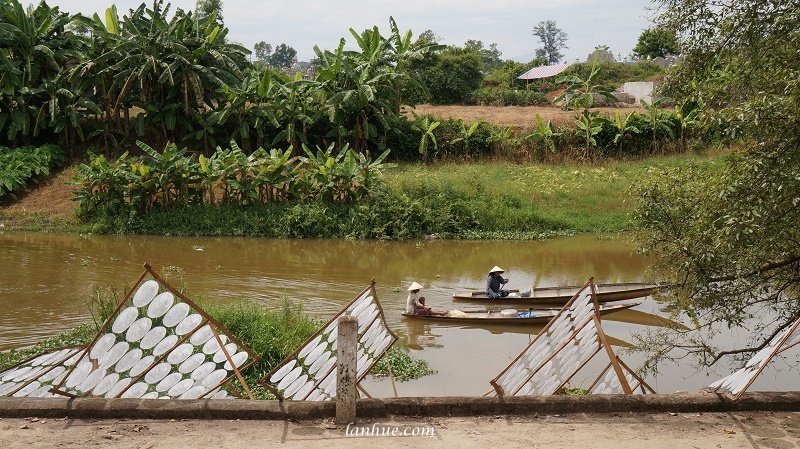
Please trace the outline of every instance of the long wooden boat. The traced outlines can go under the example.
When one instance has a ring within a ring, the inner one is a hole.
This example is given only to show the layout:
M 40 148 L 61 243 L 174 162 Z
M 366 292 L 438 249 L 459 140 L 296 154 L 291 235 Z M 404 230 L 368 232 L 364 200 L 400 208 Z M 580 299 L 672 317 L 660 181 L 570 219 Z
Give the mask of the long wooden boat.
M 532 289 L 527 296 L 523 296 L 524 292 L 517 290 L 509 290 L 509 296 L 495 299 L 489 298 L 484 291 L 453 292 L 453 300 L 476 301 L 486 301 L 508 303 L 523 304 L 527 307 L 552 306 L 565 305 L 583 286 L 563 286 L 561 287 L 540 287 Z M 652 283 L 609 283 L 607 284 L 595 284 L 598 303 L 604 303 L 632 299 L 649 296 L 664 285 Z
M 503 310 L 453 311 L 457 313 L 452 316 L 448 315 L 416 315 L 403 312 L 402 316 L 409 318 L 423 320 L 467 324 L 513 324 L 517 325 L 532 324 L 545 324 L 558 314 L 560 309 L 507 309 Z M 641 301 L 616 304 L 606 304 L 600 306 L 600 314 L 605 315 L 640 305 Z

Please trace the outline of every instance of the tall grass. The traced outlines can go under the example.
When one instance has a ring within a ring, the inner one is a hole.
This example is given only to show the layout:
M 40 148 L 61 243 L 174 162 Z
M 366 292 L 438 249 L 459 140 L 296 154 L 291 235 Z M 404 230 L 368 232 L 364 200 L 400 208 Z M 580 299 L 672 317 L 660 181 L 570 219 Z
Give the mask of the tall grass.
M 688 156 L 674 156 L 635 161 L 609 163 L 601 166 L 589 166 L 582 164 L 556 166 L 503 164 L 469 165 L 448 164 L 433 166 L 405 165 L 386 173 L 385 182 L 389 190 L 436 206 L 432 199 L 438 198 L 457 209 L 471 212 L 476 224 L 473 228 L 465 229 L 461 237 L 504 238 L 528 238 L 564 233 L 598 233 L 623 231 L 629 228 L 628 213 L 635 204 L 636 198 L 630 195 L 631 188 L 643 179 L 653 176 L 659 166 L 677 166 L 692 162 L 712 164 L 720 157 Z

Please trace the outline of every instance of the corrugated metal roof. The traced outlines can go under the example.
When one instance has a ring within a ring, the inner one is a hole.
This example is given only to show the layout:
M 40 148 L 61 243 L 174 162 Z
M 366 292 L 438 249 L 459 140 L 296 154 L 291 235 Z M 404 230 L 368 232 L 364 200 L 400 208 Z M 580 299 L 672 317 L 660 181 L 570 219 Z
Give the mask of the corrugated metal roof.
M 545 78 L 551 77 L 559 74 L 571 65 L 571 63 L 566 63 L 562 64 L 559 64 L 547 66 L 542 66 L 533 68 L 518 77 L 518 79 L 523 79 L 527 80 Z

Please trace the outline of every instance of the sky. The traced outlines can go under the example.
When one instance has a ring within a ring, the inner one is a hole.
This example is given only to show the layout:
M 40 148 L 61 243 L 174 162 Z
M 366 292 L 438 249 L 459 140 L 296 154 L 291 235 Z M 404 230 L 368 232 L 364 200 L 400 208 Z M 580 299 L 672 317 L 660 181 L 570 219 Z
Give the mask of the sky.
M 409 0 L 300 0 L 267 2 L 256 0 L 223 0 L 223 20 L 229 31 L 228 38 L 252 50 L 255 43 L 264 41 L 273 45 L 284 43 L 296 49 L 299 61 L 306 61 L 314 57 L 313 46 L 317 45 L 322 49 L 334 49 L 343 36 L 348 43 L 345 48 L 353 48 L 354 40 L 349 31 L 350 27 L 359 32 L 377 25 L 385 36 L 389 34 L 389 17 L 393 16 L 401 31 L 412 30 L 414 37 L 429 29 L 442 38 L 441 44 L 463 46 L 468 39 L 481 40 L 486 48 L 493 42 L 502 53 L 501 58 L 529 62 L 542 43 L 532 33 L 533 27 L 541 21 L 552 20 L 567 34 L 567 48 L 562 50 L 566 60 L 585 60 L 597 45 L 607 45 L 615 56 L 630 53 L 642 31 L 650 26 L 653 13 L 651 0 L 552 0 L 545 2 L 526 0 L 493 0 L 479 2 L 472 0 L 439 0 L 431 1 Z M 47 0 L 48 5 L 59 7 L 62 12 L 104 15 L 106 9 L 114 3 L 121 17 L 140 5 L 143 0 Z M 170 15 L 177 8 L 194 11 L 196 0 L 173 0 Z

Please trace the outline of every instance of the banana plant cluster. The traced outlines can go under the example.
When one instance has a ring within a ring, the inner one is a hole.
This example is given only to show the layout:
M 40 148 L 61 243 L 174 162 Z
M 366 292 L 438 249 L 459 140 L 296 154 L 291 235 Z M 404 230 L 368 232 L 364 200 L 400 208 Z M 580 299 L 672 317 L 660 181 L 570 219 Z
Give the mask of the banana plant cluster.
M 400 130 L 402 93 L 413 89 L 424 92 L 425 88 L 410 69 L 409 63 L 443 47 L 424 40 L 414 40 L 411 31 L 402 32 L 390 17 L 390 33 L 383 36 L 377 26 L 361 32 L 349 29 L 356 49 L 346 51 L 344 37 L 334 51 L 314 49 L 319 62 L 316 79 L 291 78 L 282 73 L 251 64 L 247 57 L 249 50 L 227 39 L 228 30 L 212 14 L 206 18 L 178 8 L 173 12 L 164 0 L 151 0 L 121 16 L 114 5 L 101 16 L 70 15 L 42 2 L 35 8 L 25 9 L 19 0 L 0 1 L 0 142 L 13 146 L 57 139 L 70 151 L 81 141 L 100 142 L 106 149 L 145 136 L 157 146 L 179 141 L 203 150 L 208 158 L 220 142 L 238 141 L 246 153 L 253 148 L 286 147 L 295 149 L 293 156 L 302 156 L 301 146 L 347 145 L 358 153 L 386 150 L 388 134 Z
M 38 176 L 50 174 L 50 170 L 63 164 L 65 159 L 62 149 L 55 145 L 47 145 L 39 147 L 23 147 L 12 149 L 0 146 L 0 198 L 9 195 L 13 195 L 14 191 L 18 190 Z
M 339 148 L 346 144 L 359 153 L 386 149 L 386 139 L 402 118 L 400 110 L 403 103 L 402 94 L 404 89 L 425 90 L 418 78 L 407 68 L 409 62 L 442 47 L 426 41 L 413 40 L 411 31 L 401 33 L 394 20 L 390 18 L 390 36 L 383 36 L 377 26 L 360 33 L 351 28 L 350 32 L 357 46 L 357 50 L 344 50 L 346 42 L 343 37 L 334 50 L 322 50 L 316 45 L 314 49 L 318 63 L 314 80 L 303 79 L 300 74 L 293 78 L 266 68 L 252 68 L 238 84 L 225 86 L 223 90 L 227 96 L 227 106 L 210 113 L 208 122 L 216 133 L 225 126 L 233 130 L 233 138 L 247 146 L 254 136 L 257 145 L 286 145 L 299 151 L 303 145 L 310 146 L 312 141 L 334 141 Z M 199 128 L 195 134 L 198 140 L 208 134 Z
M 107 146 L 116 144 L 120 137 L 135 132 L 139 135 L 151 134 L 160 142 L 179 140 L 199 127 L 193 119 L 210 108 L 218 108 L 225 104 L 226 98 L 219 90 L 227 83 L 235 83 L 242 79 L 248 50 L 225 40 L 227 29 L 216 24 L 215 17 L 198 18 L 179 9 L 169 18 L 169 5 L 160 0 L 153 1 L 149 9 L 144 3 L 120 19 L 115 7 L 108 8 L 103 19 L 96 14 L 92 18 L 64 13 L 44 2 L 27 9 L 17 0 L 0 1 L 0 138 L 13 147 L 43 140 L 58 141 L 69 150 L 79 141 L 98 138 Z
M 381 171 L 394 165 L 382 162 L 388 154 L 388 150 L 373 161 L 369 156 L 356 152 L 347 145 L 337 150 L 334 144 L 314 151 L 303 145 L 304 156 L 292 156 L 292 149 L 259 149 L 248 155 L 233 141 L 227 149 L 219 148 L 209 157 L 195 155 L 170 142 L 160 153 L 141 141 L 137 143 L 146 156 L 131 157 L 127 152 L 112 162 L 103 155 L 90 154 L 89 163 L 79 165 L 74 181 L 78 188 L 75 192 L 75 200 L 80 202 L 80 213 L 88 217 L 100 212 L 130 210 L 144 213 L 156 207 L 163 208 L 183 207 L 201 203 L 210 204 L 231 203 L 244 206 L 277 202 L 319 200 L 333 202 L 350 202 L 367 199 L 379 182 Z

